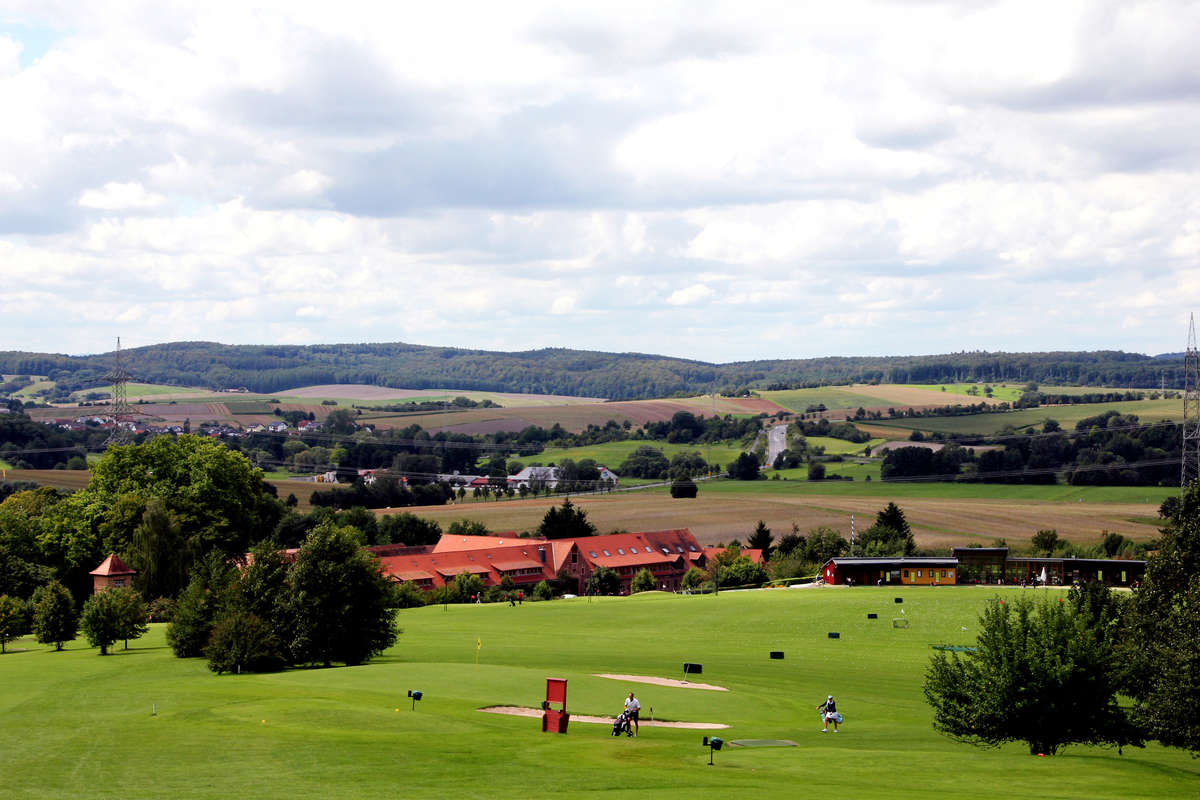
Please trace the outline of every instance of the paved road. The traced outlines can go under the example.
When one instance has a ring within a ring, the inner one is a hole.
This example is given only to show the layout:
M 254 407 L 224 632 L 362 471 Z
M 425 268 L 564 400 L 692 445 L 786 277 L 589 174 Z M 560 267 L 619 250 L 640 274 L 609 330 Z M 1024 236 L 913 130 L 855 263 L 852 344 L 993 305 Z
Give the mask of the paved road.
M 771 427 L 768 431 L 768 443 L 766 464 L 768 467 L 774 463 L 775 459 L 782 451 L 786 449 L 786 438 L 787 424 L 782 424 Z

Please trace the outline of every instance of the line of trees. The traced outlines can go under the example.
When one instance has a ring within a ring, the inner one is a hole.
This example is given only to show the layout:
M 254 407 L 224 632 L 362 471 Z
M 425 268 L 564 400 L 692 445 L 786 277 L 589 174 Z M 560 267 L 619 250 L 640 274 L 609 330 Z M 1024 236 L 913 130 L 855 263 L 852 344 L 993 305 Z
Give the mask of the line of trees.
M 1177 479 L 1182 447 L 1181 427 L 1171 423 L 1140 427 L 1138 416 L 1110 410 L 1077 422 L 1073 435 L 1065 434 L 1055 420 L 1046 420 L 1040 435 L 1001 437 L 993 440 L 980 436 L 977 444 L 998 443 L 985 450 L 976 451 L 957 442 L 950 442 L 936 452 L 927 447 L 915 446 L 897 448 L 885 454 L 880 473 L 884 480 L 942 475 L 951 480 L 1012 483 L 1056 483 L 1059 471 L 1070 485 L 1172 485 Z

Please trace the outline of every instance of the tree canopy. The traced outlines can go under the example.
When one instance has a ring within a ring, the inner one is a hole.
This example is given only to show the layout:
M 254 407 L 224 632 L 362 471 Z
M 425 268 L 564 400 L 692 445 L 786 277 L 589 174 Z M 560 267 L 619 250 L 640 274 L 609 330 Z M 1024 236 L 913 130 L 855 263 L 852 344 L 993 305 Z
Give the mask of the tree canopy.
M 546 513 L 537 530 L 537 534 L 547 539 L 560 539 L 593 536 L 596 532 L 596 526 L 587 519 L 587 512 L 571 503 L 570 498 L 565 498 L 561 506 L 552 506 Z
M 993 747 L 1008 741 L 1025 741 L 1031 754 L 1054 755 L 1062 746 L 1076 744 L 1142 745 L 1142 738 L 1126 711 L 1117 704 L 1120 671 L 1115 643 L 1089 623 L 1093 622 L 1074 604 L 1046 601 L 1036 605 L 1025 596 L 1013 602 L 991 600 L 979 618 L 980 630 L 975 652 L 938 652 L 933 656 L 924 685 L 924 695 L 934 711 L 933 728 L 962 742 Z

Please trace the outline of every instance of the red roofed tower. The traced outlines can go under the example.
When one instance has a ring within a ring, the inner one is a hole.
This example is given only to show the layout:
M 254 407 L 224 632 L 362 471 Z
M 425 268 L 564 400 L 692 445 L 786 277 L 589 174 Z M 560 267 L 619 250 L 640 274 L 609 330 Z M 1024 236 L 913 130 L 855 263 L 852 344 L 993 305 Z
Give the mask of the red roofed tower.
M 117 555 L 111 553 L 97 568 L 88 574 L 93 575 L 94 587 L 94 593 L 98 593 L 110 587 L 126 587 L 130 585 L 132 576 L 136 573 L 121 561 Z

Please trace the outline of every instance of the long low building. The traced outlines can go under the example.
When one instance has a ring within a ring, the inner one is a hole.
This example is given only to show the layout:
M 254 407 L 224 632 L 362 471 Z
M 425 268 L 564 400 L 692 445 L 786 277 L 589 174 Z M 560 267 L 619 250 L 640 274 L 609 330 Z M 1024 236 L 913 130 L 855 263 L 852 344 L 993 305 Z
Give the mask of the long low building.
M 956 584 L 958 576 L 958 560 L 953 558 L 900 557 L 894 558 L 874 558 L 836 557 L 827 561 L 821 570 L 825 584 L 840 584 L 875 585 L 879 584 L 922 585 Z
M 1067 585 L 1094 581 L 1113 586 L 1131 586 L 1144 578 L 1146 562 L 1141 560 L 1060 558 L 1011 556 L 1007 547 L 986 548 L 954 548 L 952 558 L 894 557 L 874 558 L 834 557 L 822 566 L 822 577 L 827 584 L 888 585 L 1009 584 L 1044 582 L 1049 585 Z

